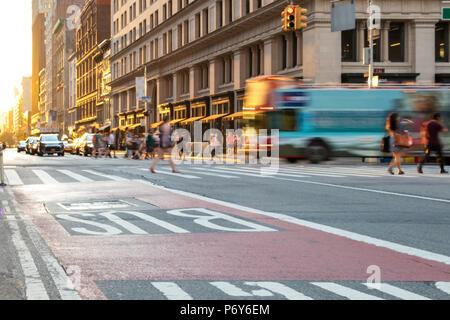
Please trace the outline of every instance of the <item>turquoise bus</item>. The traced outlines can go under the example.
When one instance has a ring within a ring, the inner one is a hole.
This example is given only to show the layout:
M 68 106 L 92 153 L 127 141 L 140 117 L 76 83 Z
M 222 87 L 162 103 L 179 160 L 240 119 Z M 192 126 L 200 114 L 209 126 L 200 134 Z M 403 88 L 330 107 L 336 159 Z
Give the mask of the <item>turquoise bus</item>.
M 411 156 L 424 156 L 424 147 L 420 131 L 423 123 L 429 120 L 431 115 L 435 112 L 441 112 L 447 127 L 450 127 L 450 91 L 448 87 L 393 86 L 386 88 L 369 89 L 365 88 L 324 88 L 308 86 L 302 88 L 288 89 L 279 89 L 270 94 L 273 105 L 265 111 L 257 110 L 257 107 L 253 108 L 249 126 L 255 129 L 279 129 L 280 134 L 279 147 L 280 156 L 294 162 L 298 159 L 305 158 L 314 163 L 325 161 L 333 157 L 343 157 L 348 156 L 365 158 L 390 156 L 381 150 L 381 141 L 386 134 L 385 127 L 387 115 L 392 112 L 398 112 L 400 116 L 412 120 L 415 124 L 408 130 L 413 139 L 413 145 L 407 153 Z M 450 135 L 441 135 L 445 155 L 450 157 Z

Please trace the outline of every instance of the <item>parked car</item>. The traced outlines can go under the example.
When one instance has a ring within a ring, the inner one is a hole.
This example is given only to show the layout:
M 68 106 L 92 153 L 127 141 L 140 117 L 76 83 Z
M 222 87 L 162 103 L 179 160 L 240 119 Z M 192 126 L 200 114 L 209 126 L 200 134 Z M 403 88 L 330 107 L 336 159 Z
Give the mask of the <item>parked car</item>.
M 37 154 L 39 138 L 35 138 L 37 139 L 32 140 L 31 144 L 30 153 L 31 155 L 35 155 Z
M 71 153 L 74 154 L 79 155 L 79 146 L 80 138 L 75 138 L 77 139 L 74 139 L 71 145 L 72 150 Z
M 37 137 L 29 137 L 26 141 L 26 150 L 25 150 L 27 154 L 33 154 L 32 150 L 32 146 L 35 141 L 36 143 L 39 138 Z
M 59 141 L 58 134 L 42 134 L 39 139 L 38 142 L 37 155 L 42 156 L 46 154 L 57 154 L 60 156 L 64 156 L 64 146 L 63 142 Z
M 67 152 L 72 153 L 72 140 L 64 140 L 62 141 L 64 145 L 64 151 Z
M 79 151 L 79 155 L 80 154 L 85 156 L 92 155 L 94 147 L 93 144 L 93 138 L 94 134 L 89 134 L 85 133 L 80 139 L 79 148 L 78 146 Z
M 26 150 L 26 141 L 20 141 L 17 147 L 17 152 L 19 153 L 23 151 L 25 152 Z

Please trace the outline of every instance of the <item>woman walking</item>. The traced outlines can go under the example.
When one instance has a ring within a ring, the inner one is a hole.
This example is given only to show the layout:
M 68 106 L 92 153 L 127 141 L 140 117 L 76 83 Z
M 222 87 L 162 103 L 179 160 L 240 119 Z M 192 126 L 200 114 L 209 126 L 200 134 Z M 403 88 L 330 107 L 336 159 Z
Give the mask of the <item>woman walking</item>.
M 154 169 L 160 160 L 164 160 L 164 157 L 167 153 L 170 157 L 169 159 L 173 174 L 174 173 L 180 173 L 176 168 L 172 158 L 172 150 L 173 146 L 171 137 L 172 135 L 171 129 L 169 123 L 169 119 L 165 118 L 163 124 L 159 128 L 160 135 L 158 153 L 158 157 L 155 158 L 149 170 L 154 174 L 156 173 Z
M 393 158 L 389 166 L 388 172 L 394 176 L 393 167 L 397 166 L 399 175 L 403 175 L 404 173 L 401 168 L 401 164 L 402 158 L 407 150 L 410 146 L 409 137 L 407 131 L 407 127 L 413 125 L 413 121 L 406 119 L 400 119 L 398 113 L 393 112 L 387 117 L 386 128 L 390 136 L 390 140 L 391 150 L 393 154 Z

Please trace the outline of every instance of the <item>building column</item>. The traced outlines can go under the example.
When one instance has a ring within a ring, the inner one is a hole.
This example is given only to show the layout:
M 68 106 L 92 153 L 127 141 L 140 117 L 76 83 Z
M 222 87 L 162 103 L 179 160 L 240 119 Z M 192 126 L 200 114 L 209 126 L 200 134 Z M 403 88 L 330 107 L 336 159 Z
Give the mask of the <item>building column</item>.
M 189 95 L 190 99 L 194 99 L 196 95 L 196 93 L 198 89 L 198 83 L 197 85 L 198 79 L 198 73 L 199 69 L 198 66 L 194 66 L 189 69 Z
M 303 46 L 304 50 L 307 54 L 303 54 L 303 74 L 306 79 L 310 79 L 316 82 L 332 82 L 341 83 L 341 50 L 330 50 L 330 48 L 341 48 L 341 32 L 331 32 L 331 21 L 319 21 L 310 23 L 308 27 L 303 32 Z M 287 52 L 291 52 L 288 47 Z
M 265 40 L 263 46 L 263 54 L 264 52 L 263 59 L 263 67 L 264 75 L 271 75 L 275 73 L 274 67 L 274 63 L 273 48 L 274 42 L 272 38 L 268 38 L 270 39 Z
M 238 50 L 238 51 L 233 52 L 233 66 L 232 70 L 233 72 L 234 90 L 238 90 L 242 88 L 245 80 L 244 60 L 244 56 L 242 50 Z
M 356 47 L 357 45 L 357 61 L 362 63 L 363 59 L 364 49 L 367 45 L 367 43 L 365 43 L 365 36 L 366 20 L 362 20 L 364 21 L 359 21 L 357 24 L 357 42 Z
M 253 46 L 251 47 L 252 57 L 252 65 L 251 76 L 253 77 L 257 76 L 257 69 L 258 59 L 257 57 L 258 53 L 257 46 Z
M 297 60 L 297 64 L 298 66 L 302 66 L 303 64 L 303 35 L 302 31 L 296 31 L 295 34 L 297 38 L 297 56 L 298 54 Z
M 210 95 L 214 95 L 216 92 L 217 87 L 219 83 L 217 75 L 220 74 L 220 70 L 217 59 L 214 59 L 209 61 L 209 91 Z
M 178 101 L 179 97 L 178 82 L 178 74 L 176 73 L 175 72 L 172 76 L 173 87 L 172 94 L 173 92 L 172 98 L 173 96 L 173 102 Z
M 433 83 L 435 80 L 436 67 L 435 60 L 435 24 L 439 21 L 435 20 L 429 20 L 427 21 L 415 21 L 414 29 L 414 49 L 415 55 L 414 64 L 416 73 L 420 73 L 416 79 L 417 82 Z
M 388 62 L 389 60 L 389 35 L 390 21 L 382 21 L 382 26 L 380 31 L 381 41 L 380 40 L 381 46 L 381 61 L 384 62 Z

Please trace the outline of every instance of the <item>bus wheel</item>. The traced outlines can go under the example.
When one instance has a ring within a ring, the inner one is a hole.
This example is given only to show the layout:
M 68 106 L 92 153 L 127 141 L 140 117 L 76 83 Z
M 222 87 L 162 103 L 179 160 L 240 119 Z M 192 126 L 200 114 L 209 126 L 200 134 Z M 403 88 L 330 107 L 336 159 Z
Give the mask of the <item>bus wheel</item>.
M 297 162 L 298 159 L 293 157 L 291 157 L 287 158 L 287 160 L 288 162 L 293 164 Z
M 320 141 L 314 141 L 308 146 L 307 151 L 307 155 L 308 159 L 310 162 L 315 164 L 328 160 L 329 156 L 329 150 L 325 143 L 324 143 Z

